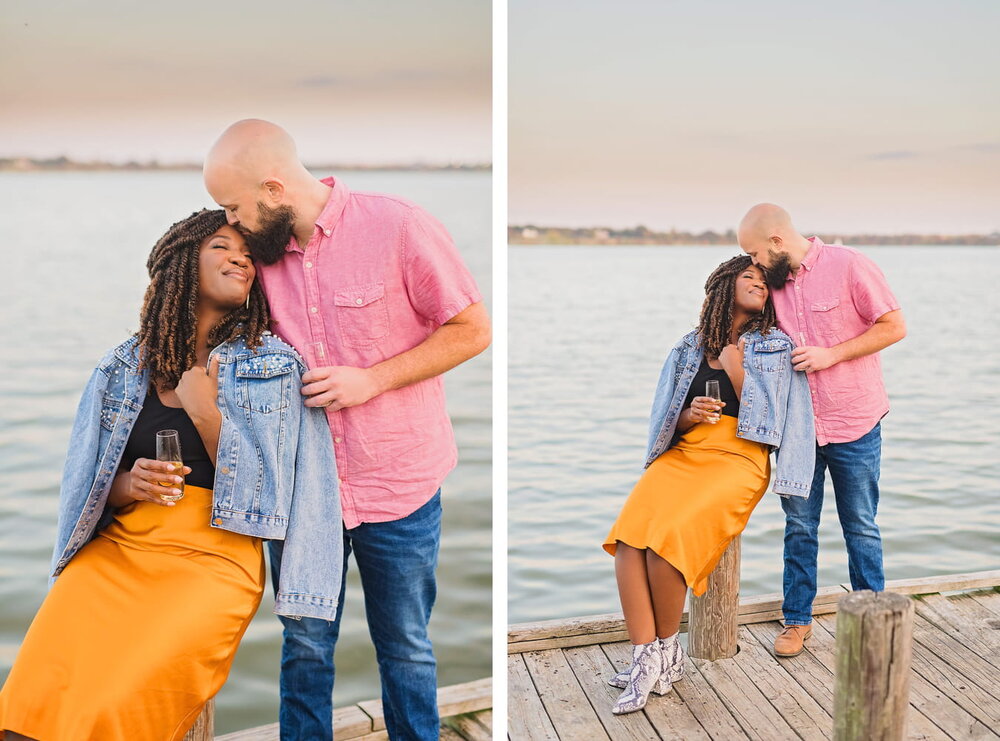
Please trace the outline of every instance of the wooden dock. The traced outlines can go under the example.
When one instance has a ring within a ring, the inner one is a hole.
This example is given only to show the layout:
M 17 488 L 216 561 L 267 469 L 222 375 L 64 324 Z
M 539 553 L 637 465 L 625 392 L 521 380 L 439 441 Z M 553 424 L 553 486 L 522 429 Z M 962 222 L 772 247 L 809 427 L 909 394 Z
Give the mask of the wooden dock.
M 814 606 L 813 634 L 800 656 L 778 660 L 771 652 L 774 637 L 781 631 L 781 595 L 764 595 L 739 602 L 739 654 L 715 661 L 688 659 L 685 677 L 664 697 L 651 696 L 644 711 L 615 717 L 610 708 L 620 692 L 605 681 L 628 663 L 631 653 L 621 613 L 511 626 L 508 636 L 508 737 L 513 741 L 553 740 L 582 741 L 653 739 L 758 739 L 765 741 L 832 738 L 837 599 L 851 590 L 847 584 L 821 589 Z M 1000 570 L 968 574 L 887 582 L 885 590 L 913 596 L 915 603 L 907 737 L 911 739 L 1000 739 Z M 688 628 L 686 612 L 680 630 Z
M 492 737 L 492 679 L 487 678 L 480 680 L 438 689 L 438 702 L 442 723 L 440 738 L 444 741 L 490 741 Z M 335 741 L 382 741 L 388 738 L 385 726 L 381 700 L 371 700 L 335 710 L 334 715 Z M 279 741 L 278 723 L 268 725 L 227 734 L 216 737 L 217 741 Z

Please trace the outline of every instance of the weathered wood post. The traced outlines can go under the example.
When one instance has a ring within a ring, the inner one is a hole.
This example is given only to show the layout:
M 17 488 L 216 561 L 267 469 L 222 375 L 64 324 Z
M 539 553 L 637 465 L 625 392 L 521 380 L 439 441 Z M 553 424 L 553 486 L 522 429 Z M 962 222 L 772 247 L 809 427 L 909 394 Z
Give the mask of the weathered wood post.
M 724 553 L 715 569 L 710 576 L 707 591 L 700 597 L 692 596 L 689 609 L 689 655 L 694 658 L 713 660 L 732 657 L 737 653 L 737 642 L 741 545 L 741 540 L 738 535 Z
M 905 736 L 909 691 L 914 605 L 912 599 L 895 593 L 864 590 L 845 595 L 838 601 L 836 670 L 834 701 L 834 741 L 901 741 Z
M 215 703 L 214 698 L 209 700 L 191 728 L 185 736 L 183 741 L 213 741 L 214 737 L 214 725 Z

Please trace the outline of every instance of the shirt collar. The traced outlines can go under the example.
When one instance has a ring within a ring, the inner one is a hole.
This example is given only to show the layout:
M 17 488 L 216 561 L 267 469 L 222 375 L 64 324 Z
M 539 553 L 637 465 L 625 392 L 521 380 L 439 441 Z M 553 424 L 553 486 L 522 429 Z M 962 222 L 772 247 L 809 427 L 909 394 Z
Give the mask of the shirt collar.
M 825 245 L 819 237 L 813 237 L 808 239 L 811 245 L 803 259 L 800 266 L 807 270 L 811 271 L 815 265 L 819 257 L 820 253 Z
M 316 226 L 322 231 L 325 236 L 329 237 L 339 221 L 346 205 L 350 192 L 342 182 L 333 177 L 321 178 L 321 182 L 333 188 L 326 204 L 315 222 Z M 298 251 L 303 252 L 305 248 L 296 244 L 294 240 L 290 240 L 286 248 L 286 252 Z

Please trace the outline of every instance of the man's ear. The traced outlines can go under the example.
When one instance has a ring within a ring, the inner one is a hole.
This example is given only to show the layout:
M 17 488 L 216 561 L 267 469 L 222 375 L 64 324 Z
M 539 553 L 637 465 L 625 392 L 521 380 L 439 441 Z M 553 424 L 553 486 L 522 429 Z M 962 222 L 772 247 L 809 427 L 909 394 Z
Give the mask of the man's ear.
M 782 251 L 783 245 L 783 241 L 780 235 L 775 234 L 769 237 L 770 246 L 774 251 L 778 252 Z
M 272 208 L 283 204 L 286 192 L 283 181 L 277 178 L 269 178 L 261 184 L 263 195 L 268 206 Z

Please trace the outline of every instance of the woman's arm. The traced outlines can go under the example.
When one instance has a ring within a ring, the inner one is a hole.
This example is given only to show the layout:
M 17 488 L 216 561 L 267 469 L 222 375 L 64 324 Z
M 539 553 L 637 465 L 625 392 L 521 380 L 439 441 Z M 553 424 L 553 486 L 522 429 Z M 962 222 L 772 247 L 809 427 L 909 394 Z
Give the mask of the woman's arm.
M 724 347 L 719 357 L 719 360 L 728 376 L 733 386 L 737 399 L 741 398 L 744 379 L 744 369 L 743 365 L 745 340 L 741 338 L 738 344 L 730 344 Z
M 217 357 L 213 357 L 208 368 L 196 365 L 184 373 L 175 391 L 184 409 L 194 424 L 213 465 L 216 461 L 221 429 L 222 417 L 217 405 L 219 361 Z

